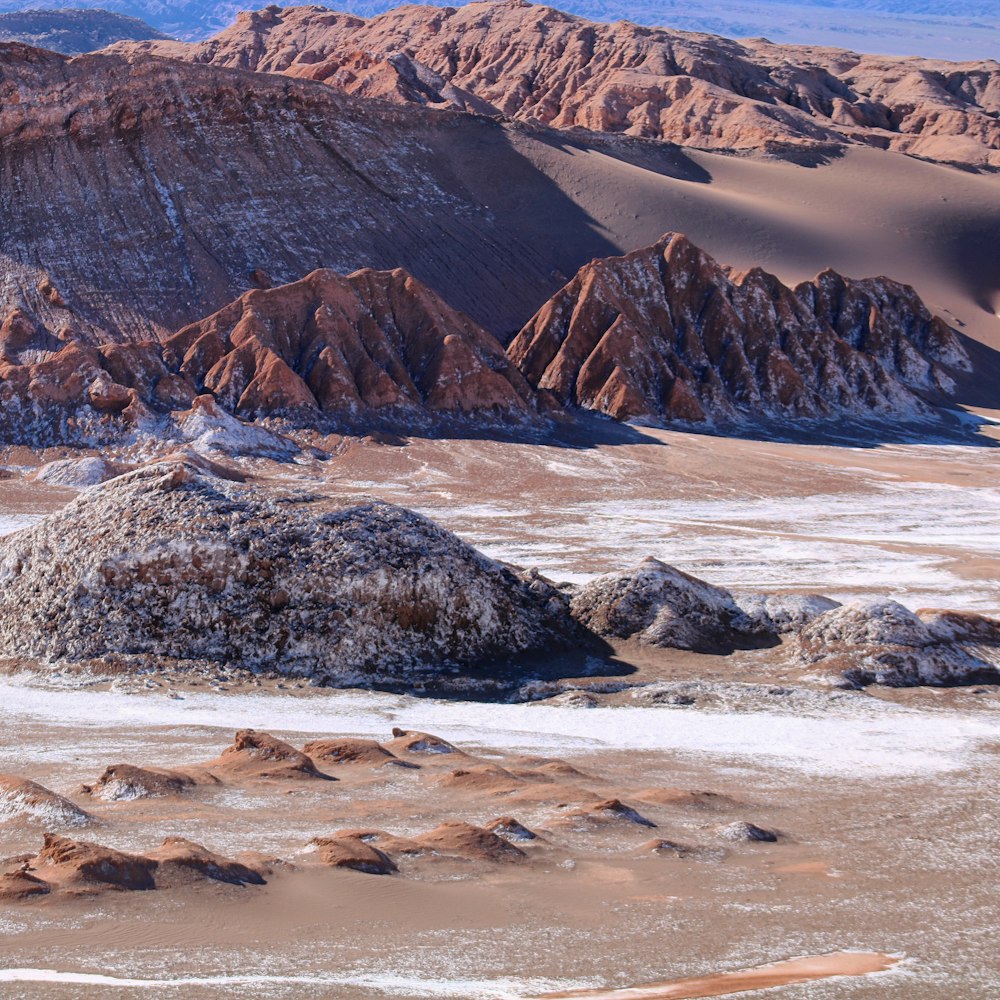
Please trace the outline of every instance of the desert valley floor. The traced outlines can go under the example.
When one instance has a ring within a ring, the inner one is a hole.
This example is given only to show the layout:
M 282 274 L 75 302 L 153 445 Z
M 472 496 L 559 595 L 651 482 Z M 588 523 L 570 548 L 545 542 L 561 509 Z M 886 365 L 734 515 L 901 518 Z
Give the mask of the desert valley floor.
M 178 40 L 99 10 L 15 18 L 32 28 L 0 43 L 0 1000 L 392 1000 L 695 1000 L 997 1000 L 1000 862 L 1000 63 L 869 54 L 875 5 L 852 26 L 866 52 L 597 21 L 517 0 L 486 0 L 456 7 L 408 6 L 363 18 L 314 6 L 245 11 L 212 39 L 188 30 Z M 78 40 L 87 25 L 101 50 L 69 56 L 35 46 Z M 183 0 L 184 20 L 216 24 L 224 5 Z
M 180 836 L 229 858 L 250 851 L 271 861 L 266 885 L 205 884 L 178 893 L 116 893 L 6 908 L 0 996 L 30 998 L 173 996 L 526 998 L 591 989 L 596 997 L 718 996 L 736 987 L 712 975 L 807 956 L 851 952 L 814 981 L 784 986 L 773 995 L 815 998 L 991 998 L 1000 987 L 991 921 L 1000 880 L 993 844 L 1000 763 L 1000 698 L 995 687 L 835 690 L 782 673 L 770 648 L 717 656 L 623 645 L 608 676 L 580 676 L 541 701 L 504 704 L 312 687 L 303 681 L 173 675 L 95 680 L 14 671 L 2 681 L 0 767 L 69 796 L 97 820 L 88 838 L 120 850 L 141 852 Z M 854 598 L 889 594 L 911 608 L 947 603 L 995 614 L 1000 608 L 1000 574 L 991 551 L 1000 523 L 992 441 L 852 447 L 712 438 L 689 433 L 606 427 L 604 443 L 589 448 L 504 442 L 349 439 L 331 461 L 294 468 L 258 461 L 262 488 L 379 495 L 425 512 L 494 556 L 579 581 L 653 555 L 719 583 Z M 236 773 L 179 799 L 79 794 L 111 764 L 177 769 L 211 760 L 247 726 L 293 745 L 348 737 L 380 742 L 395 756 L 318 768 L 338 781 Z M 367 829 L 415 839 L 446 821 L 483 825 L 510 816 L 538 835 L 514 862 L 484 853 L 399 856 L 400 873 L 383 877 L 317 864 L 314 838 Z M 74 496 L 69 490 L 9 478 L 0 484 L 7 530 L 26 524 Z M 14 822 L 4 829 L 7 853 L 37 850 L 38 826 Z M 393 728 L 443 739 L 412 750 Z M 775 843 L 746 839 L 741 823 L 778 834 Z M 640 994 L 612 990 L 649 983 L 665 985 Z M 666 985 L 706 975 L 706 984 Z

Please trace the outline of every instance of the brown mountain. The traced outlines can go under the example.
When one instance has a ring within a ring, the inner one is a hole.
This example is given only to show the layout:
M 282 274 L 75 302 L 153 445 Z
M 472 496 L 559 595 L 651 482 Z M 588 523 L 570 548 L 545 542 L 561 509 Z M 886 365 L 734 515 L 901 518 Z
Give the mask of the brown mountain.
M 384 427 L 411 430 L 457 422 L 520 424 L 537 418 L 536 395 L 495 338 L 403 271 L 380 272 L 363 270 L 346 277 L 325 269 L 288 285 L 250 291 L 212 315 L 177 332 L 163 342 L 92 343 L 64 329 L 55 334 L 23 310 L 10 313 L 0 324 L 0 435 L 22 443 L 77 442 L 146 429 L 168 438 L 180 432 L 188 437 L 226 425 L 226 412 L 246 419 L 277 415 L 313 427 L 362 430 Z
M 209 391 L 227 410 L 251 417 L 276 413 L 334 414 L 344 418 L 378 419 L 383 415 L 398 415 L 413 425 L 430 413 L 520 419 L 534 412 L 534 394 L 495 338 L 405 272 L 399 269 L 390 272 L 360 271 L 346 278 L 330 271 L 318 271 L 298 282 L 270 290 L 252 291 L 201 322 L 186 327 L 164 343 L 164 358 L 200 391 Z
M 885 278 L 851 280 L 829 271 L 792 289 L 759 268 L 740 274 L 724 268 L 680 234 L 668 234 L 653 246 L 622 256 L 589 263 L 535 315 L 510 345 L 508 355 L 533 385 L 552 394 L 559 403 L 600 411 L 620 420 L 708 422 L 772 416 L 804 418 L 883 414 L 912 419 L 929 413 L 922 396 L 941 397 L 955 388 L 949 370 L 968 370 L 969 362 L 953 331 L 940 319 L 932 316 L 911 288 Z
M 454 7 L 404 6 L 367 20 L 315 6 L 243 12 L 233 26 L 202 44 L 138 42 L 139 50 L 195 61 L 317 80 L 346 93 L 542 122 L 549 126 L 631 134 L 703 148 L 750 149 L 825 144 L 865 144 L 945 162 L 1000 167 L 1000 64 L 993 60 L 965 63 L 864 55 L 845 50 L 772 44 L 762 39 L 740 41 L 625 23 L 599 23 L 517 0 Z
M 89 338 L 134 341 L 161 337 L 218 309 L 253 285 L 250 275 L 262 269 L 277 283 L 294 281 L 322 266 L 347 274 L 359 267 L 405 268 L 491 330 L 512 331 L 583 261 L 614 248 L 535 162 L 551 152 L 546 138 L 522 132 L 514 141 L 498 122 L 348 98 L 320 84 L 136 56 L 88 55 L 71 59 L 19 45 L 0 45 L 0 319 L 15 307 L 41 318 L 53 329 L 70 328 Z

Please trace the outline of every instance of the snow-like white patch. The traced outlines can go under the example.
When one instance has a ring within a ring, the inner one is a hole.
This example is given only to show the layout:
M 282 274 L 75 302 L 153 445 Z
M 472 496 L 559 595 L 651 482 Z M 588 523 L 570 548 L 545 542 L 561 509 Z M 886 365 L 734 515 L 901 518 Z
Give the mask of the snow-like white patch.
M 141 729 L 167 726 L 208 727 L 225 731 L 250 726 L 295 738 L 309 734 L 346 735 L 385 739 L 393 726 L 429 732 L 454 743 L 491 746 L 536 753 L 580 753 L 622 750 L 667 751 L 704 758 L 761 764 L 820 775 L 883 776 L 945 773 L 967 767 L 974 760 L 979 744 L 1000 740 L 1000 721 L 954 712 L 919 711 L 872 701 L 862 694 L 820 716 L 799 716 L 774 712 L 723 712 L 675 711 L 668 707 L 595 707 L 585 711 L 566 706 L 453 702 L 361 691 L 316 690 L 307 697 L 292 698 L 279 695 L 189 693 L 176 700 L 164 694 L 125 695 L 109 692 L 42 688 L 11 679 L 0 684 L 0 718 L 7 728 L 18 722 L 42 721 L 77 731 L 78 741 L 88 729 L 99 729 L 110 742 L 117 727 L 132 736 Z M 68 761 L 79 752 L 67 739 L 64 752 Z
M 993 556 L 1000 533 L 1000 489 L 949 486 L 942 483 L 878 483 L 863 491 L 789 498 L 628 499 L 603 498 L 559 506 L 447 505 L 415 506 L 493 557 L 524 566 L 534 566 L 551 579 L 580 583 L 652 556 L 711 583 L 736 590 L 776 590 L 821 593 L 842 602 L 856 598 L 891 597 L 910 608 L 940 606 L 1000 613 L 1000 579 L 971 581 L 956 573 L 956 558 Z
M 79 459 L 63 459 L 47 463 L 38 470 L 35 478 L 39 481 L 52 485 L 63 486 L 68 488 L 81 489 L 101 483 L 114 475 L 105 460 L 93 457 Z
M 514 979 L 510 978 L 440 980 L 402 973 L 360 973 L 352 975 L 325 973 L 290 975 L 257 974 L 189 976 L 173 978 L 127 978 L 95 973 L 70 972 L 36 968 L 0 969 L 0 983 L 42 982 L 166 991 L 182 990 L 193 987 L 225 987 L 238 986 L 253 987 L 304 985 L 319 989 L 331 987 L 357 987 L 388 996 L 454 997 L 469 1000 L 514 1000 L 551 991 L 577 988 L 579 983 L 535 978 Z
M 4 514 L 0 515 L 0 536 L 6 535 L 30 526 L 36 523 L 44 517 L 43 513 L 37 514 Z

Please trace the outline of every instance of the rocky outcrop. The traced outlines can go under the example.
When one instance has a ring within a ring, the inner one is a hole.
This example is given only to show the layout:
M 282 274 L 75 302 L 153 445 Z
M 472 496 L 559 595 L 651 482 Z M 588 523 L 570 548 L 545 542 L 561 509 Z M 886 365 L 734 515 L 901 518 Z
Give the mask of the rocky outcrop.
M 82 793 L 107 801 L 126 801 L 154 797 L 169 797 L 183 794 L 193 789 L 199 782 L 195 777 L 184 772 L 164 769 L 138 767 L 127 763 L 108 766 L 95 783 L 82 786 Z
M 156 888 L 171 888 L 198 883 L 207 880 L 238 886 L 265 884 L 265 880 L 259 869 L 241 861 L 227 858 L 209 850 L 203 846 L 181 837 L 168 837 L 160 847 L 149 852 L 147 857 L 156 863 L 155 874 Z
M 521 842 L 532 841 L 538 839 L 538 835 L 515 818 L 508 815 L 494 819 L 485 825 L 485 829 L 504 839 Z
M 776 843 L 779 838 L 776 832 L 756 825 L 746 821 L 737 821 L 722 826 L 717 829 L 718 834 L 722 839 L 734 842 L 751 843 Z
M 159 848 L 144 855 L 126 853 L 98 844 L 50 834 L 45 835 L 42 849 L 24 862 L 20 870 L 0 877 L 0 898 L 23 899 L 57 890 L 71 894 L 94 894 L 106 891 L 143 891 L 183 887 L 207 881 L 225 883 L 236 886 L 266 884 L 257 867 L 224 857 L 184 838 L 168 837 Z
M 311 741 L 304 746 L 303 752 L 311 758 L 325 766 L 358 765 L 375 766 L 392 765 L 415 766 L 399 760 L 390 751 L 374 740 L 351 738 L 334 738 Z
M 130 890 L 149 890 L 155 888 L 153 872 L 158 865 L 152 859 L 119 851 L 97 844 L 46 833 L 42 848 L 31 864 L 31 870 L 48 883 L 93 891 L 105 889 Z
M 206 319 L 186 327 L 165 342 L 164 356 L 170 369 L 232 413 L 250 417 L 280 414 L 320 422 L 324 415 L 355 426 L 396 419 L 412 429 L 426 423 L 429 416 L 522 421 L 534 412 L 534 393 L 493 337 L 403 270 L 387 272 L 359 271 L 346 278 L 331 271 L 318 271 L 299 282 L 273 289 L 252 291 Z
M 525 852 L 490 830 L 461 821 L 449 821 L 413 839 L 438 854 L 472 860 L 499 863 L 519 862 L 526 859 Z
M 396 865 L 385 852 L 367 842 L 359 836 L 342 836 L 329 838 L 315 838 L 312 843 L 317 847 L 318 854 L 322 863 L 331 867 L 348 869 L 368 874 L 392 874 L 398 870 Z
M 331 502 L 310 493 L 265 493 L 206 476 L 185 462 L 148 466 L 83 493 L 63 510 L 0 541 L 0 647 L 5 654 L 78 662 L 102 658 L 144 667 L 156 662 L 207 663 L 310 677 L 328 683 L 430 684 L 488 664 L 495 666 L 532 652 L 555 650 L 587 640 L 570 617 L 565 596 L 539 579 L 524 580 L 420 515 L 382 502 Z
M 289 460 L 299 447 L 274 431 L 247 423 L 268 416 L 325 430 L 417 429 L 522 424 L 538 420 L 536 395 L 495 338 L 399 268 L 391 272 L 359 271 L 346 277 L 324 269 L 286 286 L 250 291 L 217 312 L 158 343 L 93 345 L 65 330 L 55 337 L 39 318 L 15 308 L 0 327 L 0 432 L 7 441 L 29 444 L 76 443 L 141 435 L 188 441 L 198 450 Z M 39 474 L 47 481 L 65 485 L 90 485 L 109 476 L 98 459 L 85 459 L 86 464 L 54 463 Z
M 405 6 L 368 20 L 312 6 L 241 13 L 234 25 L 203 44 L 138 43 L 141 52 L 316 80 L 343 92 L 397 102 L 451 108 L 541 122 L 549 126 L 621 133 L 706 148 L 781 150 L 785 146 L 857 143 L 943 161 L 1000 167 L 1000 64 L 991 60 L 963 63 L 863 55 L 845 50 L 772 44 L 763 39 L 735 40 L 620 22 L 606 25 L 519 0 L 456 7 Z
M 33 781 L 14 775 L 0 774 L 0 821 L 19 820 L 49 827 L 81 827 L 91 823 L 94 818 L 70 800 Z
M 873 683 L 894 687 L 922 685 L 946 686 L 959 684 L 996 683 L 1000 677 L 1000 621 L 977 614 L 929 610 L 916 613 L 891 600 L 850 603 L 817 617 L 797 634 L 791 649 L 795 660 L 821 677 L 841 686 L 858 687 Z
M 313 779 L 330 780 L 328 776 L 320 772 L 309 756 L 274 736 L 251 729 L 244 729 L 236 732 L 233 744 L 226 748 L 216 760 L 208 762 L 204 767 L 211 773 L 223 775 L 227 779 L 245 780 L 249 779 L 308 780 Z
M 632 807 L 617 799 L 609 799 L 572 809 L 565 813 L 563 822 L 581 831 L 596 826 L 628 824 L 649 828 L 656 828 L 657 824 L 645 817 Z
M 511 343 L 507 353 L 532 385 L 551 394 L 560 403 L 599 411 L 620 420 L 656 423 L 675 421 L 696 424 L 766 418 L 887 417 L 918 420 L 930 414 L 923 397 L 937 398 L 954 390 L 951 372 L 969 370 L 969 361 L 955 334 L 942 320 L 931 315 L 912 289 L 885 278 L 850 280 L 828 271 L 792 290 L 759 268 L 739 274 L 728 271 L 680 234 L 667 234 L 657 244 L 624 256 L 593 261 L 542 308 Z
M 0 325 L 13 308 L 39 320 L 54 338 L 94 344 L 155 342 L 219 309 L 250 288 L 294 282 L 320 267 L 347 274 L 358 268 L 404 269 L 495 334 L 507 336 L 558 286 L 557 273 L 567 274 L 609 247 L 607 233 L 595 233 L 589 217 L 559 197 L 544 164 L 549 139 L 533 130 L 509 130 L 489 119 L 355 99 L 318 83 L 167 60 L 102 53 L 70 59 L 24 46 L 0 43 L 0 227 L 4 236 L 0 270 Z M 176 386 L 169 380 L 158 388 L 169 396 Z M 553 241 L 553 225 L 565 235 Z
M 728 652 L 767 640 L 769 630 L 743 613 L 729 592 L 688 575 L 653 558 L 647 558 L 630 570 L 601 576 L 577 588 L 571 597 L 571 612 L 578 621 L 601 636 L 633 639 L 645 645 L 705 652 Z

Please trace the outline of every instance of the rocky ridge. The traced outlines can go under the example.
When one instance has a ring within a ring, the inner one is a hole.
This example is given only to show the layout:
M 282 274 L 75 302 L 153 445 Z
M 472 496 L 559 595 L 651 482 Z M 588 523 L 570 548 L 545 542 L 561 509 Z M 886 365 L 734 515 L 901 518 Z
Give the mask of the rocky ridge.
M 46 10 L 31 9 L 18 11 L 0 12 L 0 42 L 14 41 L 66 54 L 77 54 L 97 50 L 119 41 L 169 40 L 170 36 L 152 27 L 137 18 L 106 10 L 88 10 L 68 9 Z
M 582 406 L 624 421 L 701 423 L 773 416 L 781 419 L 885 415 L 900 419 L 918 419 L 931 415 L 924 398 L 940 398 L 955 389 L 951 373 L 970 369 L 970 361 L 951 328 L 930 314 L 913 289 L 886 278 L 853 280 L 828 271 L 792 290 L 758 267 L 742 274 L 723 267 L 680 234 L 669 233 L 651 247 L 588 264 L 528 322 L 509 347 L 508 354 L 532 385 L 551 394 L 559 404 Z
M 316 6 L 278 8 L 241 13 L 234 25 L 202 44 L 138 43 L 139 52 L 316 80 L 349 94 L 542 122 L 548 126 L 628 134 L 703 148 L 784 152 L 791 148 L 863 144 L 940 161 L 984 167 L 1000 167 L 1000 64 L 992 60 L 964 63 L 864 55 L 840 49 L 773 44 L 763 39 L 740 40 L 642 26 L 623 21 L 607 25 L 518 0 L 453 7 L 404 6 L 367 20 Z
M 720 424 L 771 419 L 825 419 L 842 416 L 924 420 L 954 387 L 952 375 L 971 367 L 954 331 L 928 311 L 912 289 L 885 278 L 853 280 L 828 271 L 792 290 L 759 268 L 740 275 L 720 265 L 680 234 L 668 234 L 655 245 L 620 258 L 595 259 L 536 313 L 505 351 L 493 336 L 406 272 L 361 270 L 345 276 L 323 269 L 289 285 L 256 289 L 160 341 L 105 342 L 67 326 L 54 330 L 22 309 L 12 309 L 0 323 L 0 433 L 9 443 L 82 445 L 141 439 L 189 442 L 198 450 L 287 459 L 299 453 L 298 444 L 254 421 L 277 417 L 288 426 L 343 432 L 541 428 L 549 417 L 577 406 L 621 420 Z M 86 468 L 61 464 L 43 475 L 70 485 L 104 478 L 94 458 Z
M 309 81 L 108 52 L 70 58 L 18 44 L 0 44 L 0 227 L 5 235 L 0 262 L 0 324 L 14 309 L 41 323 L 55 340 L 81 340 L 90 344 L 157 341 L 221 308 L 250 288 L 296 281 L 320 267 L 346 274 L 360 267 L 391 269 L 401 266 L 480 323 L 504 334 L 521 326 L 531 307 L 557 287 L 552 272 L 569 273 L 609 244 L 561 201 L 553 202 L 553 182 L 526 152 L 548 150 L 542 137 L 521 129 L 513 145 L 505 128 L 493 120 L 357 99 Z M 505 211 L 511 178 L 517 179 L 519 210 Z M 497 175 L 482 173 L 483 156 L 497 167 Z M 552 225 L 565 229 L 567 240 L 552 240 Z
M 0 432 L 8 442 L 82 444 L 139 435 L 194 442 L 209 450 L 288 457 L 299 449 L 265 432 L 246 429 L 240 421 L 270 416 L 310 428 L 369 431 L 380 427 L 413 430 L 468 424 L 513 426 L 538 422 L 537 397 L 495 338 L 404 271 L 359 271 L 345 277 L 324 269 L 288 285 L 250 291 L 221 310 L 159 342 L 93 343 L 68 326 L 54 333 L 38 319 L 16 308 L 0 322 Z M 83 469 L 61 467 L 47 470 L 46 477 L 78 481 Z M 87 470 L 100 481 L 98 469 Z

